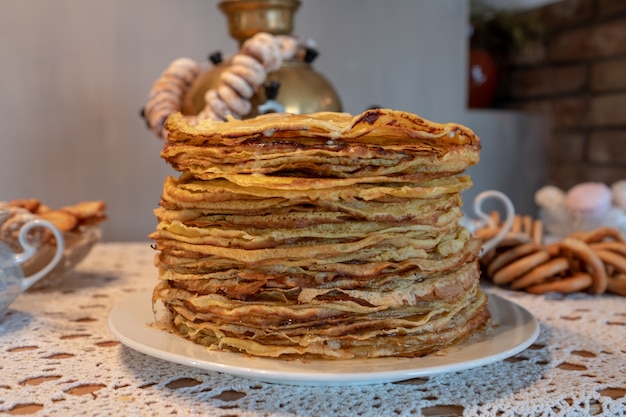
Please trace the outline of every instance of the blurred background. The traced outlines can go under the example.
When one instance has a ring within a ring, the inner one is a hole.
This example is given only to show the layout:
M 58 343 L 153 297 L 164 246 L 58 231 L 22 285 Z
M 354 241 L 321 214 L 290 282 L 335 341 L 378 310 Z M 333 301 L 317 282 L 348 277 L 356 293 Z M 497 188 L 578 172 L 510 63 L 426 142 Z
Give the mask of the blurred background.
M 158 155 L 163 144 L 146 127 L 140 115 L 153 82 L 172 60 L 182 56 L 205 62 L 209 54 L 219 49 L 225 56 L 237 52 L 239 45 L 229 34 L 225 15 L 218 9 L 219 0 L 118 0 L 96 1 L 70 0 L 0 0 L 0 197 L 0 201 L 34 197 L 55 208 L 85 200 L 105 200 L 108 219 L 103 225 L 103 241 L 144 240 L 157 224 L 152 212 L 158 205 L 164 178 L 176 174 Z M 465 195 L 466 202 L 483 189 L 496 188 L 510 195 L 519 212 L 534 213 L 533 192 L 551 180 L 550 142 L 553 135 L 553 117 L 544 92 L 539 91 L 540 105 L 522 88 L 512 89 L 500 82 L 493 100 L 469 107 L 468 70 L 470 63 L 470 45 L 477 16 L 469 0 L 348 0 L 326 1 L 302 0 L 295 17 L 293 34 L 314 39 L 319 55 L 312 65 L 335 86 L 346 112 L 358 113 L 373 105 L 411 111 L 434 121 L 463 123 L 476 131 L 483 143 L 481 163 L 470 171 L 476 186 Z M 593 1 L 567 0 L 546 6 L 533 4 L 533 10 L 550 8 L 552 15 L 562 15 Z M 626 176 L 619 158 L 612 172 L 602 174 L 607 181 Z M 534 51 L 548 39 L 532 38 Z M 524 61 L 517 61 L 517 71 L 527 70 Z M 584 148 L 585 137 L 572 145 Z M 572 160 L 570 171 L 583 166 Z M 517 72 L 527 86 L 533 83 Z

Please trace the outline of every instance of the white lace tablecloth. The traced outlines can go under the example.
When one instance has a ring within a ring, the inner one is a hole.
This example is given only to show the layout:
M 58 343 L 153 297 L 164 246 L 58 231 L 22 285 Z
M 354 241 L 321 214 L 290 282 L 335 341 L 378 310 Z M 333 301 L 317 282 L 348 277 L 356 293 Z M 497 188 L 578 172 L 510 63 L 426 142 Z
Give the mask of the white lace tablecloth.
M 509 359 L 482 367 L 395 383 L 340 387 L 316 387 L 270 384 L 171 363 L 139 353 L 119 343 L 107 327 L 108 314 L 113 307 L 135 292 L 151 289 L 157 280 L 150 243 L 106 243 L 97 245 L 87 258 L 58 287 L 22 293 L 0 321 L 0 415 L 28 414 L 46 416 L 168 416 L 206 415 L 227 417 L 314 416 L 582 416 L 590 415 L 626 416 L 626 298 L 608 295 L 594 296 L 580 294 L 568 297 L 540 296 L 489 289 L 524 306 L 537 317 L 541 325 L 540 336 L 531 347 Z

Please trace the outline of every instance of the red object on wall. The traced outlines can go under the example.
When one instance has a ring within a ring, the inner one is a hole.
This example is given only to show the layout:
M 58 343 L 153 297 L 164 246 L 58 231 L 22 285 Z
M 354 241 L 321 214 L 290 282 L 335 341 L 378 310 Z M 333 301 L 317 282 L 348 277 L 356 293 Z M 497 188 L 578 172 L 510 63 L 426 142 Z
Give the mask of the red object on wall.
M 469 57 L 468 78 L 468 88 L 469 102 L 468 104 L 470 108 L 488 108 L 492 103 L 495 96 L 498 84 L 498 67 L 496 62 L 489 52 L 480 48 L 471 48 Z

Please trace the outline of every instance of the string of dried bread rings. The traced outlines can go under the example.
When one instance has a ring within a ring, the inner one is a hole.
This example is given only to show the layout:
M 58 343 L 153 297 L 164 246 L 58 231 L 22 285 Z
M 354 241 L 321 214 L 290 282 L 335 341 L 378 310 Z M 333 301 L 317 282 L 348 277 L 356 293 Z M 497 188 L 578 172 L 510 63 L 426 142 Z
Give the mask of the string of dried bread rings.
M 544 244 L 543 227 L 541 221 L 530 217 L 517 215 L 511 230 L 501 243 L 481 258 L 481 264 L 485 276 L 495 284 L 509 287 L 514 290 L 523 290 L 537 295 L 549 292 L 571 293 L 583 291 L 593 294 L 611 293 L 626 296 L 626 240 L 618 229 L 609 227 L 598 228 L 587 232 L 578 232 L 548 245 Z M 497 214 L 490 215 L 491 221 L 482 229 L 475 234 L 485 239 L 495 235 L 502 225 Z
M 184 120 L 193 125 L 204 119 L 220 121 L 226 120 L 228 117 L 241 118 L 251 112 L 250 99 L 263 84 L 268 73 L 278 70 L 284 61 L 294 59 L 303 60 L 307 50 L 314 46 L 310 39 L 303 39 L 285 35 L 273 35 L 261 32 L 246 40 L 237 54 L 232 57 L 227 68 L 221 73 L 218 85 L 205 93 L 205 107 L 196 115 L 185 115 Z M 148 126 L 156 136 L 163 138 L 163 126 L 168 116 L 182 110 L 184 97 L 190 89 L 194 81 L 202 72 L 200 63 L 190 58 L 179 58 L 172 62 L 152 85 L 147 103 L 142 112 Z

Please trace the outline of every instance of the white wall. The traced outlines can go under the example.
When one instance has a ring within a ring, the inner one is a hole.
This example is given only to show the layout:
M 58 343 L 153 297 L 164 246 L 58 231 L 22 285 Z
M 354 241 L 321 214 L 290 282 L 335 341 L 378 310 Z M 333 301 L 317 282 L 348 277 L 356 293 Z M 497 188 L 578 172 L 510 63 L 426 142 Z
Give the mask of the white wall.
M 0 0 L 0 200 L 36 197 L 54 207 L 87 199 L 102 199 L 107 201 L 109 218 L 103 227 L 105 240 L 141 240 L 152 231 L 156 223 L 152 211 L 158 204 L 163 179 L 174 172 L 160 159 L 161 142 L 146 129 L 139 115 L 152 83 L 169 62 L 181 55 L 204 61 L 208 53 L 220 48 L 225 54 L 235 53 L 238 44 L 227 34 L 225 17 L 217 6 L 218 0 Z M 373 104 L 407 110 L 438 121 L 473 120 L 465 109 L 466 26 L 467 4 L 466 0 L 304 0 L 296 16 L 295 33 L 316 40 L 320 54 L 314 65 L 335 85 L 340 94 L 346 111 L 356 113 Z
M 534 192 L 546 183 L 547 174 L 544 144 L 548 134 L 549 125 L 547 120 L 537 115 L 500 111 L 484 110 L 473 110 L 461 115 L 456 121 L 471 127 L 480 138 L 482 147 L 479 164 L 470 168 L 467 173 L 471 176 L 474 186 L 463 194 L 465 213 L 472 215 L 472 202 L 475 196 L 482 191 L 489 189 L 499 190 L 506 193 L 511 199 L 518 213 L 536 215 L 537 208 L 534 202 Z M 492 205 L 485 204 L 484 209 L 502 209 L 502 204 Z
M 296 28 L 300 34 L 311 37 L 318 43 L 320 54 L 314 66 L 327 76 L 339 91 L 346 111 L 353 113 L 361 112 L 371 104 L 411 111 L 432 119 L 449 119 L 465 109 L 466 83 L 465 75 L 466 49 L 466 5 L 464 1 L 454 0 L 356 0 L 318 1 L 304 0 L 301 10 L 297 15 Z

